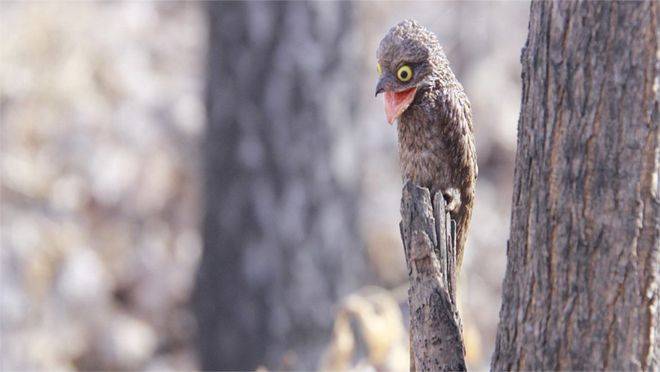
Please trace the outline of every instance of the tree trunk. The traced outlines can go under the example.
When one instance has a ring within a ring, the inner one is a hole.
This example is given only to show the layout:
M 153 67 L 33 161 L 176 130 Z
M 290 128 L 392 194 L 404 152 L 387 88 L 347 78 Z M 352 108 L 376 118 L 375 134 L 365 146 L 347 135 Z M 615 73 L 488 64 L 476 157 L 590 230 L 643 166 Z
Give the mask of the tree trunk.
M 456 303 L 456 244 L 455 225 L 446 209 L 445 201 L 440 193 L 436 193 L 432 203 L 429 190 L 406 182 L 403 189 L 401 210 L 402 220 L 400 224 L 401 233 L 410 280 L 409 297 L 410 319 L 411 371 L 466 371 L 465 352 L 460 319 Z
M 657 2 L 533 2 L 531 9 L 528 40 L 522 56 L 523 97 L 519 126 L 510 240 L 508 246 L 508 261 L 496 348 L 492 364 L 493 370 L 658 370 L 660 355 L 660 293 L 658 167 L 658 99 L 657 95 L 658 73 Z
M 209 4 L 210 28 L 207 104 L 208 120 L 205 148 L 205 193 L 204 250 L 199 270 L 194 301 L 198 324 L 201 367 L 207 370 L 247 370 L 262 365 L 276 369 L 313 369 L 322 346 L 330 336 L 334 306 L 343 295 L 364 284 L 366 266 L 356 224 L 358 176 L 354 146 L 347 139 L 353 138 L 356 97 L 355 74 L 351 38 L 353 12 L 351 3 L 288 3 L 214 2 Z

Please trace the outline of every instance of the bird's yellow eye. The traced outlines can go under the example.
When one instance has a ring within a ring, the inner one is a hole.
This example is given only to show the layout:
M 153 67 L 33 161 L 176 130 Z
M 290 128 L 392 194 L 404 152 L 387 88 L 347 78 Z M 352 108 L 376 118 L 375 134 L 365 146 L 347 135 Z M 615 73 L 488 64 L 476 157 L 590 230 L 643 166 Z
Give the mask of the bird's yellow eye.
M 377 63 L 377 71 L 379 76 L 382 75 L 382 69 L 380 63 Z
M 397 72 L 397 77 L 400 81 L 405 82 L 409 81 L 412 78 L 413 74 L 412 70 L 408 65 L 404 65 L 399 68 Z

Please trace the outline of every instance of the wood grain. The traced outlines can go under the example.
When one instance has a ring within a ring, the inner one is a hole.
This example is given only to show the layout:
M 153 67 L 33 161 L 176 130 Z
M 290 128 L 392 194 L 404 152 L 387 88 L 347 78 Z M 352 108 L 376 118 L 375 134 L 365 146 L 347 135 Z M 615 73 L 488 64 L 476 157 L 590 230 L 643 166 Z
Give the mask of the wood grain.
M 531 9 L 528 40 L 522 55 L 523 98 L 519 125 L 510 239 L 507 252 L 508 264 L 503 289 L 503 300 L 492 370 L 658 370 L 660 355 L 659 255 L 658 142 L 658 2 L 641 2 L 533 2 Z
M 445 201 L 441 194 L 437 193 L 432 203 L 429 190 L 407 182 L 403 189 L 401 210 L 402 220 L 400 226 L 410 281 L 409 296 L 411 344 L 411 370 L 426 371 L 450 371 L 465 370 L 465 349 L 463 341 L 461 323 L 456 304 L 456 229 L 445 209 Z

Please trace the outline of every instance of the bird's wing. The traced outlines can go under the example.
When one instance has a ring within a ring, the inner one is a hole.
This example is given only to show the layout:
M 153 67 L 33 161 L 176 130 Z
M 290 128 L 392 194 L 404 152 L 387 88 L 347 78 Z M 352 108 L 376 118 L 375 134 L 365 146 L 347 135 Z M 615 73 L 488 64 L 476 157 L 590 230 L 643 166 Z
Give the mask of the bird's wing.
M 461 114 L 463 118 L 462 122 L 466 123 L 469 134 L 467 137 L 468 145 L 468 149 L 469 157 L 473 163 L 474 175 L 474 179 L 476 180 L 478 176 L 478 169 L 476 149 L 474 138 L 474 133 L 472 117 L 471 105 L 469 100 L 464 92 L 460 92 L 459 98 L 462 104 L 458 106 L 462 108 Z

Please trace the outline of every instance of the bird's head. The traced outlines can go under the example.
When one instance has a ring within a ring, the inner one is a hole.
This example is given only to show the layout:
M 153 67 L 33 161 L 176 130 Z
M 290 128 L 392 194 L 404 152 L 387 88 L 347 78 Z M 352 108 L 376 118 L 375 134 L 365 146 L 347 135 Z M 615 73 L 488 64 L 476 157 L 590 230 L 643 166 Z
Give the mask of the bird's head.
M 377 50 L 377 68 L 379 75 L 379 79 L 376 89 L 376 95 L 384 93 L 386 115 L 388 123 L 392 124 L 401 114 L 407 110 L 413 101 L 418 90 L 424 86 L 432 84 L 435 78 L 433 73 L 440 61 L 438 59 L 442 54 L 441 48 L 435 35 L 414 21 L 410 20 L 404 20 L 390 29 L 381 41 Z

